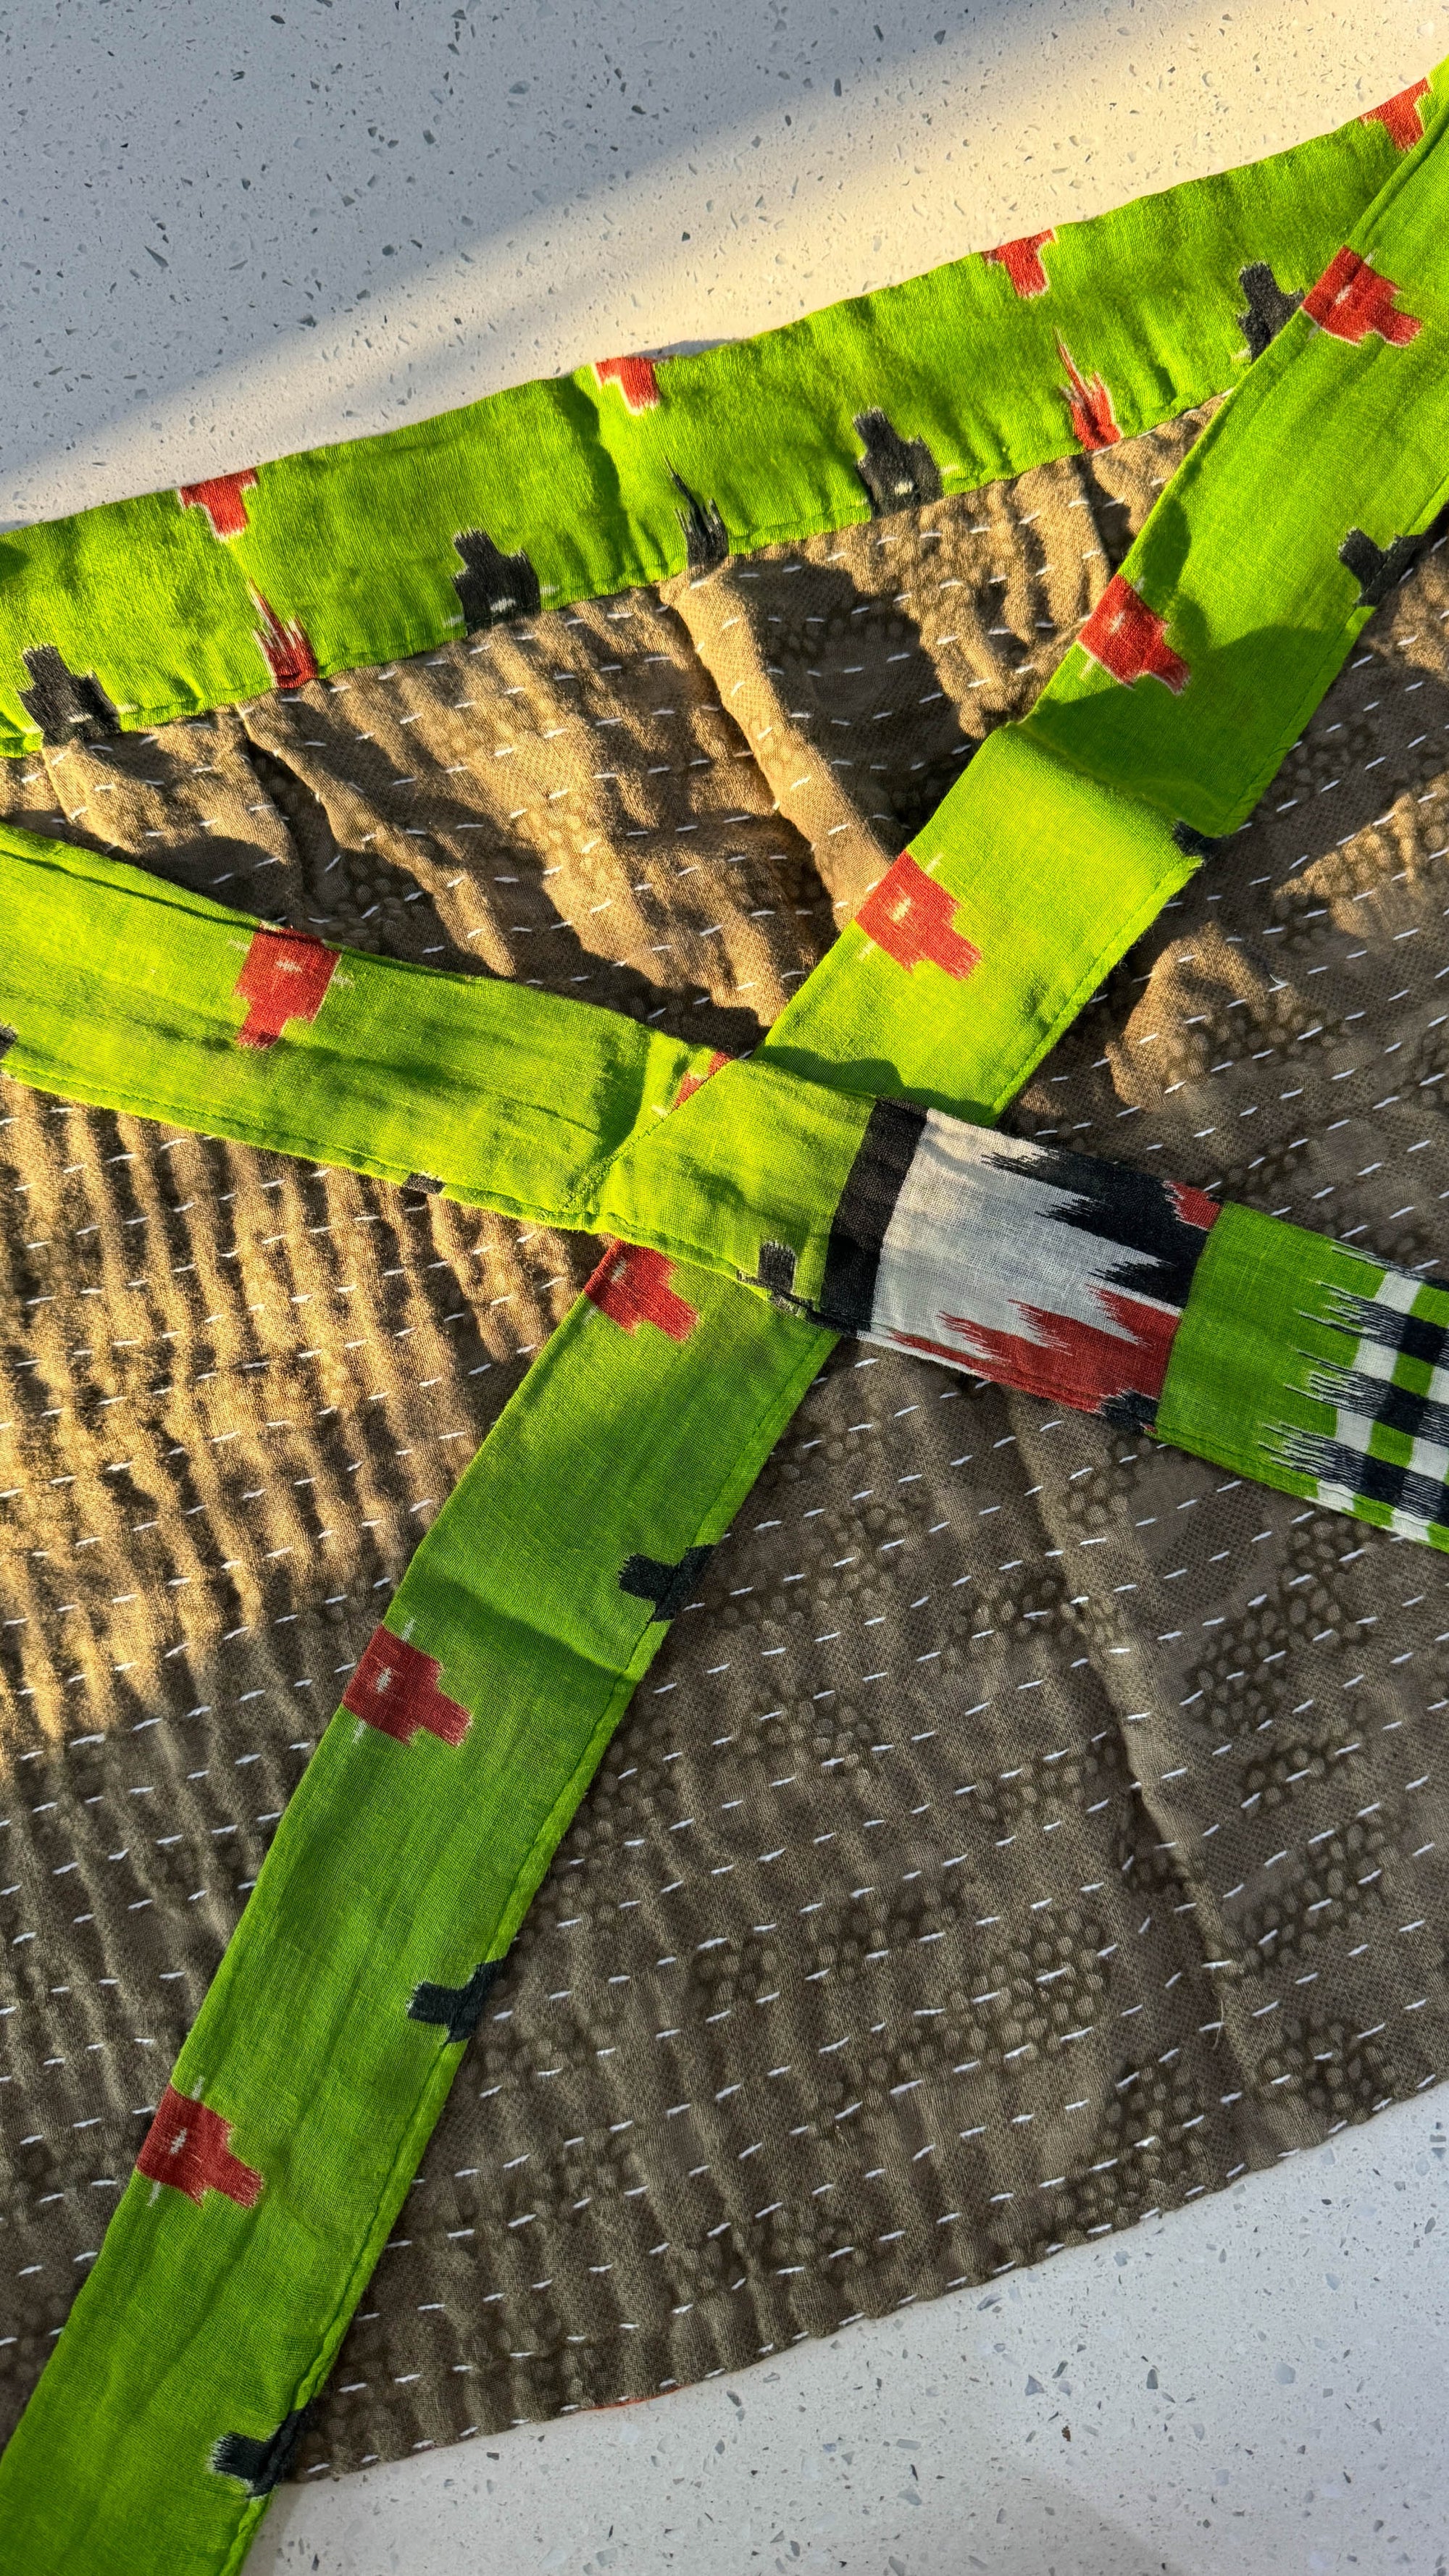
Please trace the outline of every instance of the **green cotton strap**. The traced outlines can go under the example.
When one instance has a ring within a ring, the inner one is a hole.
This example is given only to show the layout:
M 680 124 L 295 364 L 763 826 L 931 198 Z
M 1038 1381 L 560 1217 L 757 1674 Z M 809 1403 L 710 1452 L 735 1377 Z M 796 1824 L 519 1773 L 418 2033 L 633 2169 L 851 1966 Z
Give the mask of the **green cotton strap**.
M 0 752 L 152 725 L 332 673 L 422 652 L 501 617 L 615 592 L 721 556 L 804 537 L 1129 437 L 1239 383 L 1279 319 L 1359 223 L 1434 113 L 1445 82 L 1440 71 L 1337 131 L 1242 169 L 1204 177 L 1077 224 L 1049 228 L 743 341 L 668 360 L 605 360 L 370 439 L 318 449 L 0 536 Z
M 291 1803 L 78 2304 L 0 2468 L 0 2568 L 29 2576 L 146 2576 L 237 2568 L 390 2224 L 501 1957 L 606 1738 L 698 1566 L 829 1348 L 829 1335 L 694 1267 L 676 1266 L 653 1315 L 583 1300 L 550 1343 L 425 1540 Z M 1339 271 L 1276 352 L 1275 384 L 1311 372 L 1317 459 L 1232 444 L 1236 397 L 1195 484 L 1173 487 L 1028 726 L 991 740 L 929 830 L 875 891 L 759 1053 L 785 1074 L 990 1114 L 1192 862 L 1172 826 L 1255 794 L 1308 670 L 1290 643 L 1311 600 L 1323 679 L 1352 636 L 1394 538 L 1427 524 L 1438 392 L 1420 344 L 1442 327 L 1443 154 L 1439 116 Z M 1293 581 L 1239 597 L 1234 623 L 1197 629 L 1187 605 L 1221 596 L 1194 534 L 1225 476 L 1236 482 L 1232 543 L 1261 544 L 1269 496 L 1291 492 Z M 8 1061 L 35 1080 L 44 1052 L 93 1041 L 56 1023 L 32 1040 L 40 998 L 6 953 L 1 1015 L 19 1030 Z M 1276 627 L 1279 695 L 1268 712 L 1226 689 L 1232 646 Z M 1353 421 L 1404 360 L 1405 409 L 1386 448 L 1357 440 Z M 267 1043 L 275 979 L 259 974 L 242 1002 L 269 1072 L 299 1034 L 294 1017 Z M 317 1037 L 316 1077 L 331 1102 L 337 1061 L 324 1051 L 331 985 L 300 1023 Z M 1158 694 L 1203 711 L 1202 739 L 1164 727 Z M 399 1147 L 436 1132 L 382 1088 Z M 661 1058 L 634 1097 L 652 1115 L 675 1069 Z M 242 1018 L 234 1008 L 228 1038 L 204 1041 L 209 1080 Z M 681 1132 L 723 1076 L 670 1116 Z M 1429 1365 L 1408 1348 L 1394 1366 L 1407 1393 L 1411 1374 Z M 1175 534 L 1166 556 L 1152 553 L 1164 511 Z M 1350 419 L 1336 367 L 1358 387 Z
M 13 1032 L 5 1070 L 45 1090 L 399 1180 L 422 1181 L 510 1216 L 622 1237 L 739 1279 L 755 1277 L 762 1240 L 790 1247 L 804 1298 L 817 1292 L 834 1212 L 864 1134 L 871 1096 L 838 1084 L 886 1058 L 889 1089 L 921 1015 L 963 1024 L 943 1039 L 963 1084 L 1008 1028 L 1029 1029 L 1037 1052 L 1102 964 L 1100 905 L 1044 839 L 1016 854 L 1024 888 L 1035 894 L 1006 970 L 980 975 L 981 1009 L 932 958 L 916 971 L 857 931 L 837 976 L 867 1052 L 837 1067 L 812 1050 L 766 1045 L 740 1065 L 648 1031 L 621 1015 L 501 980 L 443 975 L 266 927 L 130 869 L 0 826 L 0 902 L 12 934 L 0 961 L 0 1018 Z M 1116 952 L 1192 867 L 1160 823 L 1124 814 L 1100 865 Z M 888 874 L 865 910 L 900 945 L 890 908 L 953 904 L 909 856 Z M 1044 974 L 1053 941 L 1071 956 L 1060 997 Z
M 770 1049 L 739 1063 L 660 1039 L 620 1016 L 507 983 L 437 976 L 256 925 L 142 876 L 39 844 L 0 855 L 0 896 L 20 934 L 5 1000 L 27 1032 L 14 1070 L 69 1092 L 201 1123 L 222 1112 L 232 1132 L 402 1175 L 412 1154 L 431 1162 L 455 1195 L 554 1225 L 616 1235 L 632 1247 L 592 1292 L 605 1311 L 691 1338 L 693 1306 L 671 1282 L 674 1264 L 750 1286 L 810 1322 L 907 1344 L 1062 1401 L 1096 1405 L 1103 1390 L 1075 1385 L 1061 1355 L 944 1341 L 939 1304 L 886 1325 L 847 1283 L 853 1264 L 873 1267 L 923 1131 L 907 1124 L 892 1161 L 875 1142 L 880 1102 L 779 1068 Z M 1158 1411 L 1133 1416 L 1161 1437 L 1291 1491 L 1390 1509 L 1389 1525 L 1449 1545 L 1441 1474 L 1360 1400 L 1347 1464 L 1321 1450 L 1338 1439 L 1321 1394 L 1294 1411 L 1294 1315 L 1317 1312 L 1320 1262 L 1337 1286 L 1362 1276 L 1353 1256 L 1273 1220 L 1250 1220 L 1251 1262 L 1224 1266 L 1223 1244 L 1244 1242 L 1242 1210 L 1198 1265 L 1171 1348 Z M 979 1205 L 937 1191 L 927 1220 L 949 1244 L 955 1307 L 968 1302 L 973 1222 L 996 1232 L 983 1257 L 994 1276 L 1023 1270 L 1031 1229 L 1010 1203 L 1029 1177 L 1039 1215 L 1043 1187 L 1074 1187 L 1072 1227 L 1055 1259 L 1096 1313 L 1089 1207 L 1124 1187 L 1116 1166 L 1016 1147 L 1016 1182 Z M 1410 1504 L 1364 1477 L 1362 1457 L 1377 1455 L 1432 1484 Z M 934 1132 L 929 1154 L 970 1161 L 978 1134 L 951 1120 Z M 1055 1281 L 1014 1280 L 1018 1308 L 1050 1319 Z M 84 993 L 60 990 L 70 957 L 89 959 Z M 932 884 L 909 858 L 884 880 L 883 904 L 909 871 Z M 1439 1413 L 1411 1430 L 1433 1450 Z
M 1449 1291 L 1340 1245 L 1245 1208 L 1225 1208 L 1210 1234 L 1174 1344 L 1156 1424 L 1157 1436 L 1213 1462 L 1405 1537 L 1449 1551 Z
M 440 1179 L 456 1197 L 518 1216 L 583 1225 L 600 1173 L 625 1141 L 709 1068 L 709 1054 L 641 1028 L 624 1016 L 485 976 L 453 976 L 296 937 L 124 865 L 0 824 L 0 1020 L 11 1036 L 4 1070 L 44 1089 L 291 1154 L 327 1160 L 393 1181 Z
M 550 1339 L 526 1381 L 416 1554 L 375 1643 L 398 1660 L 391 1697 L 362 1685 L 320 1738 L 174 2070 L 149 2142 L 108 2227 L 99 2258 L 0 2466 L 0 2567 L 6 2576 L 200 2576 L 240 2567 L 272 2487 L 288 2468 L 302 2407 L 321 2384 L 388 2235 L 488 1994 L 486 1962 L 504 1951 L 662 1633 L 653 1604 L 619 1586 L 625 1560 L 673 1561 L 719 1536 L 817 1370 L 829 1337 L 772 1316 L 768 1344 L 752 1331 L 756 1302 L 711 1279 L 691 1280 L 693 1368 L 682 1382 L 676 1342 L 652 1325 L 631 1334 L 582 1300 Z

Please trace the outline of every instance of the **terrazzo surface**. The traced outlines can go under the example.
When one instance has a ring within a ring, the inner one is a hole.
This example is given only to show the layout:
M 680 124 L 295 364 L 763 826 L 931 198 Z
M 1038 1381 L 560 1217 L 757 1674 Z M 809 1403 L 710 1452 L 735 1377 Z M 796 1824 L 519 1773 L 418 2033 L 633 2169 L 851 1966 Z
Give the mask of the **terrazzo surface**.
M 482 2565 L 566 2576 L 749 2576 L 1264 2576 L 1335 2576 L 1350 2569 L 1444 2576 L 1445 2494 L 1439 2400 L 1447 2357 L 1440 2244 L 1449 2214 L 1449 2162 L 1441 2096 L 1397 2110 L 1265 2178 L 1002 2283 L 852 2331 L 651 2404 L 562 2421 L 283 2499 L 252 2558 L 254 2576 L 466 2576 Z
M 749 0 L 722 18 L 677 4 L 400 0 L 391 11 L 295 0 L 247 11 L 114 0 L 90 12 L 0 13 L 13 133 L 1 186 L 12 253 L 0 294 L 11 361 L 0 387 L 0 525 L 394 424 L 620 346 L 668 347 L 752 330 L 1040 222 L 1057 222 L 1311 135 L 1411 80 L 1449 48 L 1449 13 L 1375 0 L 1339 7 L 1009 0 L 1009 5 Z M 1444 2096 L 1432 2093 L 1232 2191 L 984 2290 L 948 2297 L 647 2405 L 520 2430 L 280 2498 L 251 2562 L 258 2576 L 437 2576 L 490 2564 L 518 2571 L 836 2569 L 856 2575 L 1216 2576 L 1216 2570 L 1447 2569 L 1449 2478 L 1442 2463 Z
M 757 330 L 997 241 L 1294 144 L 1374 104 L 1449 51 L 1449 10 L 1404 0 L 870 0 L 593 0 L 248 0 L 100 0 L 90 9 L 0 7 L 8 144 L 0 185 L 9 258 L 0 291 L 7 362 L 0 381 L 0 527 L 398 425 L 515 382 L 626 350 L 700 344 Z

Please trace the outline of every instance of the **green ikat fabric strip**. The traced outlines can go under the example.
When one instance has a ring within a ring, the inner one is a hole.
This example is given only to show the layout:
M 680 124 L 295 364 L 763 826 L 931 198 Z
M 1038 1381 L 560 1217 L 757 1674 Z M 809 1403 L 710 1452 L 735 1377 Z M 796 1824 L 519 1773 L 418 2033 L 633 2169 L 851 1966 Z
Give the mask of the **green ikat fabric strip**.
M 624 1016 L 489 978 L 436 974 L 269 927 L 127 866 L 0 826 L 0 891 L 7 931 L 0 957 L 0 1019 L 6 1071 L 44 1087 L 291 1153 L 325 1158 L 395 1181 L 443 1180 L 454 1196 L 510 1213 L 588 1226 L 601 1174 L 621 1145 L 708 1068 L 708 1054 L 642 1029 Z
M 501 618 L 604 593 L 983 483 L 1054 457 L 1110 445 L 1238 383 L 1433 119 L 1442 84 L 1438 72 L 1333 133 L 1246 168 L 1197 180 L 1082 223 L 1036 232 L 746 341 L 687 357 L 608 359 L 382 436 L 285 458 L 0 537 L 0 750 L 147 726 L 348 668 L 415 653 Z
M 1159 1436 L 1208 1458 L 1410 1539 L 1449 1548 L 1449 1295 L 1443 1288 L 1251 1211 L 1226 1208 L 1214 1228 L 1169 1365 L 1156 1425 Z
M 1294 1229 L 1235 1211 L 1199 1288 L 1196 1274 L 1220 1209 L 1199 1191 L 1043 1143 L 1008 1140 L 904 1099 L 873 1100 L 781 1070 L 769 1056 L 738 1064 L 654 1037 L 625 1019 L 510 985 L 437 977 L 244 923 L 195 897 L 182 898 L 185 938 L 174 936 L 172 901 L 132 870 L 119 885 L 79 860 L 72 873 L 30 853 L 8 870 L 30 990 L 3 994 L 29 1032 L 12 1065 L 29 1079 L 141 1105 L 122 1071 L 141 1063 L 166 1115 L 196 1121 L 221 1107 L 234 1127 L 371 1168 L 393 1134 L 397 1169 L 418 1139 L 454 1193 L 555 1224 L 622 1235 L 587 1294 L 616 1323 L 690 1340 L 696 1307 L 674 1283 L 675 1265 L 747 1285 L 802 1321 L 903 1348 L 1158 1435 L 1348 1510 L 1362 1497 L 1395 1504 L 1394 1529 L 1443 1543 L 1446 1414 L 1433 1351 L 1418 1330 L 1435 1294 L 1414 1281 L 1373 1294 L 1431 1300 L 1402 1327 L 1404 1363 L 1428 1366 L 1425 1384 L 1365 1391 L 1374 1363 L 1360 1355 L 1342 1379 L 1313 1374 L 1301 1392 L 1313 1414 L 1280 1422 L 1299 1311 L 1312 1322 L 1330 1289 L 1303 1271 L 1316 1260 L 1334 1273 L 1324 1330 L 1363 1287 L 1362 1265 Z M 80 1020 L 56 1005 L 68 949 L 100 959 Z M 190 1009 L 167 1016 L 164 978 L 181 966 Z M 1375 1461 L 1410 1481 L 1396 1497 L 1373 1485 Z M 320 1053 L 313 1038 L 323 997 L 341 985 Z M 1224 1269 L 1221 1243 L 1255 1246 Z
M 872 1100 L 779 1060 L 769 1044 L 743 1065 L 653 1034 L 625 1017 L 498 980 L 433 974 L 256 923 L 130 870 L 11 830 L 0 834 L 0 884 L 13 934 L 0 962 L 0 1016 L 9 1032 L 6 1071 L 42 1088 L 446 1191 L 511 1215 L 620 1237 L 739 1280 L 757 1278 L 764 1244 L 788 1255 L 796 1300 L 814 1301 L 823 1285 L 837 1204 L 859 1155 Z M 900 1055 L 914 1006 L 960 1021 L 950 1040 L 960 1084 L 973 1063 L 989 1068 L 1000 1022 L 1044 1047 L 1063 1005 L 1041 974 L 1054 942 L 1068 953 L 1067 988 L 1098 971 L 1104 903 L 1116 949 L 1194 864 L 1150 818 L 1133 850 L 1134 811 L 1123 802 L 1120 854 L 1103 847 L 1097 901 L 1084 905 L 1085 875 L 1023 852 L 1024 883 L 1042 899 L 990 982 L 992 1004 L 971 1023 L 955 978 L 933 955 L 904 968 L 899 911 L 919 927 L 925 906 L 952 902 L 908 855 L 870 898 L 889 946 L 863 939 L 844 961 L 855 1024 Z
M 506 1178 L 519 1206 L 561 1189 L 625 1232 L 713 1201 L 707 1245 L 609 1255 L 429 1532 L 285 1815 L 239 1931 L 174 2071 L 98 2262 L 0 2470 L 0 2567 L 71 2576 L 237 2568 L 395 2213 L 504 1949 L 656 1641 L 831 1344 L 829 1323 L 941 1343 L 936 1355 L 981 1368 L 996 1336 L 1053 1350 L 1052 1366 L 1195 1448 L 1244 1286 L 1231 1265 L 1259 1226 L 1265 1344 L 1220 1408 L 1253 1473 L 1336 1498 L 1352 1451 L 1372 1466 L 1363 1505 L 1417 1514 L 1440 1430 L 1435 1296 L 1355 1258 L 1159 1184 L 1134 1200 L 1119 1179 L 1098 1186 L 1086 1229 L 1041 1195 L 1092 1196 L 1080 1172 L 1023 1160 L 980 1133 L 1134 935 L 1247 805 L 1440 503 L 1444 454 L 1444 114 L 1434 110 L 1422 145 L 1387 133 L 1388 181 L 1356 232 L 1323 244 L 1300 309 L 1277 283 L 1279 334 L 1172 487 L 1027 724 L 991 739 L 934 822 L 883 880 L 748 1066 L 722 1067 L 621 1024 L 602 1072 L 586 1062 L 592 1015 L 569 1013 L 565 1077 L 549 1092 L 550 1047 L 515 989 L 414 976 L 406 1014 L 387 1007 L 388 970 L 134 882 L 103 863 L 6 835 L 5 879 L 47 943 L 42 971 L 12 941 L 0 961 L 0 1015 L 16 1032 L 6 1062 L 28 1080 L 479 1194 Z M 987 1261 L 968 1274 L 984 1195 L 1012 1189 L 1032 1218 L 1010 1256 L 1042 1283 L 1035 1313 L 1078 1329 L 1017 1331 Z M 830 1093 L 807 1156 L 759 1135 L 743 1104 L 766 1079 L 772 1107 Z M 953 1191 L 962 1253 L 941 1288 L 930 1270 Z M 1298 1297 L 1324 1315 L 1299 1358 Z M 102 943 L 87 909 L 123 901 Z M 1170 1326 L 1122 1313 L 1133 1296 Z
M 690 1275 L 691 1296 L 640 1330 L 582 1300 L 554 1337 L 425 1540 L 290 1803 L 255 1892 L 174 2070 L 94 2271 L 0 2467 L 0 2567 L 39 2576 L 155 2576 L 238 2567 L 393 2222 L 508 1942 L 659 1638 L 668 1607 L 617 1579 L 624 1564 L 681 1566 L 718 1536 L 818 1367 L 829 1337 L 775 1316 L 767 1342 L 753 1333 L 754 1302 L 723 1282 Z M 686 1324 L 696 1362 L 686 1386 L 674 1364 Z

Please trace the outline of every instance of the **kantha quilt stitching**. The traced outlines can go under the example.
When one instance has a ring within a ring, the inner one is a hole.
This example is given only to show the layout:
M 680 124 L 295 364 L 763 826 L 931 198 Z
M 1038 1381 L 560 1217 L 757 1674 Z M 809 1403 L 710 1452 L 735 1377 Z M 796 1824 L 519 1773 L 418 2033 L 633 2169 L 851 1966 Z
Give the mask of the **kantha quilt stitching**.
M 1407 347 L 1410 338 L 1417 336 L 1412 334 L 1396 333 L 1392 328 L 1387 332 L 1379 331 L 1377 335 L 1385 346 L 1394 346 Z M 1384 318 L 1384 310 L 1381 298 L 1373 304 L 1373 310 L 1378 313 L 1381 320 Z M 711 1101 L 716 1097 L 718 1092 L 723 1090 L 724 1086 L 719 1086 L 711 1085 L 709 1095 Z M 216 2465 L 219 2471 L 223 2474 L 228 2473 L 221 2458 L 218 2458 Z M 1158 672 L 1154 675 L 1160 677 L 1165 676 L 1162 672 Z M 1331 309 L 1338 310 L 1336 300 Z M 269 2442 L 274 2438 L 281 2438 L 269 2436 L 266 2438 Z M 528 1891 L 524 1890 L 524 1902 L 526 1902 L 526 1895 Z M 1351 278 L 1348 282 L 1351 288 L 1353 282 Z M 228 2435 L 227 2440 L 230 2441 L 232 2437 Z M 449 1705 L 457 1705 L 454 1703 L 449 1703 Z M 248 2435 L 247 2439 L 253 2438 Z M 1359 336 L 1367 336 L 1366 332 L 1365 334 Z M 290 2415 L 287 2420 L 290 2422 Z M 1154 650 L 1159 649 L 1154 646 Z M 951 980 L 961 980 L 952 978 Z M 312 1775 L 308 1775 L 310 1780 Z M 1147 667 L 1150 669 L 1150 663 Z M 1421 1292 L 1426 1294 L 1430 1292 Z M 1310 319 L 1316 318 L 1311 316 Z M 226 2456 L 230 2457 L 230 2453 Z

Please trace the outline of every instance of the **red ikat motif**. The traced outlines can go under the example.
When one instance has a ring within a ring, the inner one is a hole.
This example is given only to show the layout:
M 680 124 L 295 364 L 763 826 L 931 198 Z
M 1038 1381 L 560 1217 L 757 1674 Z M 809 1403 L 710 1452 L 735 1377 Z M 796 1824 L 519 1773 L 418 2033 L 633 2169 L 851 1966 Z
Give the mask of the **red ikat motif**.
M 1054 230 L 1048 229 L 1004 243 L 982 254 L 987 261 L 1003 267 L 1018 297 L 1032 298 L 1047 292 L 1049 280 L 1040 255 L 1042 248 L 1056 241 Z
M 1422 137 L 1423 127 L 1420 103 L 1428 94 L 1429 82 L 1422 78 L 1364 113 L 1359 121 L 1380 123 L 1400 152 L 1412 149 Z
M 1109 582 L 1092 613 L 1079 632 L 1078 640 L 1087 653 L 1119 681 L 1129 686 L 1145 675 L 1156 676 L 1177 695 L 1189 684 L 1189 665 L 1166 641 L 1165 619 L 1152 610 L 1120 573 Z
M 207 514 L 214 537 L 225 540 L 242 533 L 248 525 L 248 513 L 243 494 L 257 485 L 258 477 L 255 469 L 243 469 L 227 475 L 208 479 L 178 488 L 179 505 L 184 509 L 198 508 Z
M 1391 346 L 1403 346 L 1414 340 L 1422 326 L 1419 318 L 1398 310 L 1393 300 L 1400 291 L 1395 282 L 1380 274 L 1349 247 L 1343 247 L 1304 298 L 1303 311 L 1327 333 L 1358 346 L 1372 333 Z
M 981 951 L 953 926 L 958 899 L 923 871 L 909 853 L 904 853 L 874 888 L 856 915 L 856 927 L 910 972 L 923 962 L 934 963 L 955 980 L 966 980 L 981 962 Z
M 657 1250 L 613 1242 L 583 1288 L 584 1297 L 632 1335 L 644 1321 L 652 1323 L 678 1343 L 687 1339 L 698 1321 L 698 1311 L 670 1286 L 674 1264 Z
M 231 2124 L 202 2102 L 185 2096 L 168 2083 L 137 2157 L 136 2170 L 151 2180 L 181 2190 L 199 2206 L 210 2188 L 219 2191 L 243 2209 L 253 2207 L 262 2192 L 263 2176 L 229 2151 Z
M 599 384 L 617 383 L 629 411 L 633 413 L 656 407 L 661 399 L 654 364 L 645 356 L 631 355 L 606 359 L 596 363 L 594 371 Z
M 453 1747 L 461 1742 L 471 1723 L 471 1712 L 440 1689 L 440 1662 L 380 1625 L 374 1632 L 344 1692 L 341 1705 L 371 1725 L 406 1745 L 419 1730 L 426 1730 Z
M 252 1049 L 274 1045 L 291 1019 L 315 1020 L 338 961 L 338 953 L 310 935 L 261 928 L 254 933 L 233 993 L 249 1003 L 248 1014 L 237 1034 L 238 1043 Z

